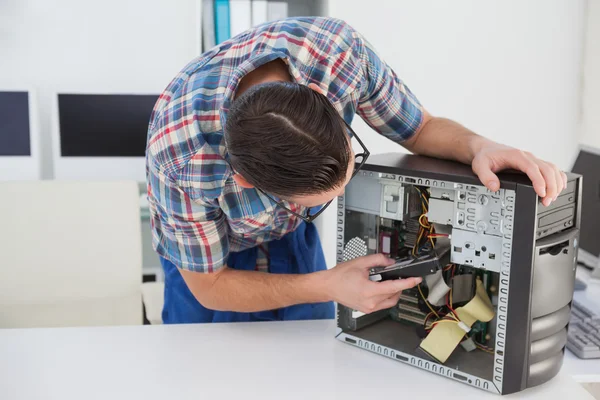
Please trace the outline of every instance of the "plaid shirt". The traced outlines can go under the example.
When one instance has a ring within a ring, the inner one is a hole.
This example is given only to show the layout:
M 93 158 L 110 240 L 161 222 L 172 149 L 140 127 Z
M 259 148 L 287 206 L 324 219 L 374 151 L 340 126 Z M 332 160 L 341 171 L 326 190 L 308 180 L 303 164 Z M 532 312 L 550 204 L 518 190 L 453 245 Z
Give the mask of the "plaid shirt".
M 154 246 L 158 253 L 180 268 L 201 272 L 213 272 L 226 265 L 229 252 L 236 252 L 280 238 L 297 227 L 300 221 L 253 189 L 243 189 L 235 183 L 227 162 L 228 156 L 223 137 L 223 128 L 238 83 L 246 74 L 259 66 L 278 58 L 286 62 L 293 80 L 302 85 L 315 84 L 325 91 L 329 99 L 348 124 L 357 112 L 374 130 L 396 142 L 401 142 L 411 137 L 421 123 L 423 111 L 417 99 L 387 65 L 382 61 L 364 38 L 344 22 L 336 19 L 304 17 L 264 24 L 243 33 L 219 45 L 190 62 L 173 80 L 159 98 L 151 118 L 147 148 L 147 171 L 149 204 L 152 220 Z M 267 264 L 259 258 L 260 270 Z

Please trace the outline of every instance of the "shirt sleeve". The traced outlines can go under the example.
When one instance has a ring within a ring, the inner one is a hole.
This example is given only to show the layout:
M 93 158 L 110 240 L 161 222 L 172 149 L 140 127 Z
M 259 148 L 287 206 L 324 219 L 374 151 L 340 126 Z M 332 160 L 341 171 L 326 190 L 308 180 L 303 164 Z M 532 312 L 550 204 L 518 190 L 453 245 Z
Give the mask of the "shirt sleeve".
M 182 189 L 182 185 L 164 174 L 155 166 L 148 166 L 148 194 L 153 236 L 153 244 L 159 255 L 170 261 L 180 268 L 201 273 L 211 273 L 220 269 L 226 264 L 229 247 L 226 218 L 216 201 L 191 199 L 189 195 Z
M 400 143 L 412 137 L 420 126 L 423 116 L 423 109 L 417 98 L 401 80 L 397 77 L 395 73 L 378 55 L 372 46 L 358 32 L 354 32 L 354 45 L 361 59 L 364 76 L 361 86 L 361 92 L 357 111 L 366 123 L 379 133 L 395 142 Z

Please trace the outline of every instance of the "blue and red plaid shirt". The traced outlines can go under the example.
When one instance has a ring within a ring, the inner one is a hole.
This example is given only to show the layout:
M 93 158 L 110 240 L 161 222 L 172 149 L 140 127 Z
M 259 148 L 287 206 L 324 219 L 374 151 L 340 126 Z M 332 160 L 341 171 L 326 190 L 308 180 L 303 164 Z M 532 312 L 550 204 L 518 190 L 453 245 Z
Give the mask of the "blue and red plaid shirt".
M 258 26 L 219 45 L 190 62 L 175 78 L 160 96 L 151 118 L 147 148 L 147 171 L 149 204 L 151 213 L 154 245 L 159 255 L 174 263 L 177 267 L 198 272 L 213 272 L 226 265 L 229 252 L 236 252 L 280 238 L 297 227 L 300 222 L 256 190 L 242 188 L 236 184 L 226 161 L 228 157 L 223 135 L 226 118 L 239 81 L 249 72 L 266 63 L 279 58 L 286 62 L 293 80 L 302 85 L 315 84 L 322 89 L 343 118 L 350 124 L 356 112 L 377 132 L 398 143 L 411 137 L 421 123 L 423 110 L 417 99 L 360 34 L 344 22 L 336 19 L 304 17 L 287 19 Z M 267 270 L 264 261 L 259 261 L 256 269 Z

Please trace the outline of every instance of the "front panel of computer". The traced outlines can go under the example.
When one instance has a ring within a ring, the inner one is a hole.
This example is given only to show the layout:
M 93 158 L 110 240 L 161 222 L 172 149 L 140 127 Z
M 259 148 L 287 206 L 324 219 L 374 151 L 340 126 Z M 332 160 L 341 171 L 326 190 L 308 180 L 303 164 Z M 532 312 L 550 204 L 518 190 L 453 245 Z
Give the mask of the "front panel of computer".
M 536 195 L 530 186 L 506 185 L 496 193 L 457 177 L 456 181 L 434 179 L 437 175 L 420 172 L 384 173 L 368 166 L 352 180 L 338 204 L 337 261 L 342 262 L 367 254 L 383 253 L 397 261 L 392 267 L 370 269 L 370 280 L 377 281 L 412 276 L 424 276 L 423 283 L 414 289 L 404 291 L 396 307 L 367 314 L 338 305 L 338 339 L 348 343 L 491 392 L 502 394 L 515 392 L 546 381 L 556 374 L 561 364 L 572 289 L 557 284 L 558 280 L 544 279 L 545 273 L 534 274 L 534 270 L 555 270 L 563 281 L 573 279 L 572 261 L 568 262 L 576 246 L 576 211 L 571 214 L 572 225 L 564 227 L 557 243 L 552 232 L 537 235 L 538 208 Z M 550 305 L 540 305 L 548 290 L 560 291 L 560 298 Z

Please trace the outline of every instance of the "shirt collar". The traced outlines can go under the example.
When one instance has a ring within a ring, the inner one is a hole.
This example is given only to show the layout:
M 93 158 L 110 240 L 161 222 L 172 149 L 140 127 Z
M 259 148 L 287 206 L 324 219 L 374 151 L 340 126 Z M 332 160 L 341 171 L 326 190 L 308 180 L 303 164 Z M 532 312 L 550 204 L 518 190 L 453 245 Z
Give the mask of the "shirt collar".
M 261 66 L 276 59 L 282 59 L 286 64 L 294 82 L 301 84 L 306 84 L 307 79 L 296 67 L 285 53 L 281 52 L 270 52 L 268 53 L 255 53 L 237 67 L 232 74 L 228 82 L 224 92 L 222 105 L 220 111 L 220 117 L 221 125 L 224 129 L 228 111 L 234 99 L 235 93 L 242 78 L 252 71 Z

